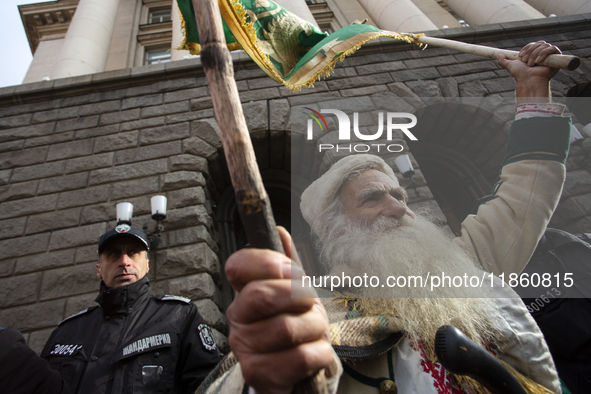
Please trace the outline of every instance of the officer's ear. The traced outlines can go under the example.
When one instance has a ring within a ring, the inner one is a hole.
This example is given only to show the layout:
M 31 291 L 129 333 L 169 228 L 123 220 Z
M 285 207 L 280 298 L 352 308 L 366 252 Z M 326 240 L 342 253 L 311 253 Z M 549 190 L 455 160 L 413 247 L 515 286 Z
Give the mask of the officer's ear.
M 146 273 L 148 273 L 150 269 L 149 262 L 149 251 L 147 250 L 145 250 L 145 256 L 147 265 L 147 269 Z
M 99 263 L 96 264 L 97 269 L 97 273 L 96 273 L 98 278 L 101 280 L 102 280 L 102 278 L 100 266 L 100 261 L 99 259 Z

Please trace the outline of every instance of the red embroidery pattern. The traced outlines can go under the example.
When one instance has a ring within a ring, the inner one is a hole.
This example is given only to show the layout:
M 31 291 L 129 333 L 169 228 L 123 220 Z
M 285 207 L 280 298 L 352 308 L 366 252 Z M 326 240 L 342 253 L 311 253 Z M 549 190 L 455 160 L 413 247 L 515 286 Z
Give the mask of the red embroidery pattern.
M 428 360 L 423 346 L 422 342 L 410 339 L 411 348 L 420 353 L 421 359 L 421 364 L 425 373 L 430 373 L 433 379 L 434 386 L 439 394 L 464 394 L 464 391 L 454 386 L 450 380 L 448 374 L 438 361 L 432 362 Z

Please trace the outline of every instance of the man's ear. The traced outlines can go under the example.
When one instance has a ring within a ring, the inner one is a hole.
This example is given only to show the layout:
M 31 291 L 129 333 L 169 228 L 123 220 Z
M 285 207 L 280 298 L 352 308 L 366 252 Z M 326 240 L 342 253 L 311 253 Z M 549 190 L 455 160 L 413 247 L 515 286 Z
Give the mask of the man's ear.
M 146 273 L 148 273 L 150 269 L 149 263 L 148 250 L 145 251 L 146 255 L 147 269 Z
M 96 265 L 97 269 L 97 273 L 96 273 L 98 278 L 102 280 L 101 272 L 100 268 L 100 264 L 98 262 Z

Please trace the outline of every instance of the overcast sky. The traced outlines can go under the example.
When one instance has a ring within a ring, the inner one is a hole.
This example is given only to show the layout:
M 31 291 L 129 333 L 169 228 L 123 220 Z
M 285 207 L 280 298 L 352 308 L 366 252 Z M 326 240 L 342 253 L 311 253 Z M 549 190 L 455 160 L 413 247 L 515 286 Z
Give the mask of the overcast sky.
M 0 87 L 16 85 L 21 84 L 27 71 L 32 59 L 32 55 L 18 10 L 18 5 L 26 4 L 46 2 L 50 0 L 0 0 L 0 15 L 4 15 L 0 24 L 0 52 L 2 59 L 0 62 Z

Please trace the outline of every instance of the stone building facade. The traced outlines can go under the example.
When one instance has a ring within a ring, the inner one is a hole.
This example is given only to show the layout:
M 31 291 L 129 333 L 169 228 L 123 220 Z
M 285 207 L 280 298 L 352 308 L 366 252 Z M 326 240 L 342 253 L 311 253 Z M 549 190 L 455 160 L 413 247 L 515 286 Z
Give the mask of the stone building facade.
M 167 195 L 169 210 L 161 243 L 150 255 L 150 276 L 155 292 L 191 297 L 222 344 L 227 333 L 224 311 L 232 296 L 221 269 L 229 253 L 244 244 L 208 88 L 198 58 L 188 59 L 0 88 L 0 326 L 20 329 L 33 349 L 39 351 L 59 321 L 91 305 L 99 289 L 95 265 L 98 236 L 115 225 L 115 204 L 126 200 L 134 204 L 133 225 L 153 231 L 155 223 L 150 218 L 149 197 L 158 194 Z M 441 48 L 419 49 L 387 39 L 369 44 L 337 66 L 332 76 L 296 94 L 270 80 L 245 54 L 233 53 L 236 80 L 258 161 L 280 225 L 290 225 L 290 199 L 299 199 L 298 191 L 290 188 L 292 146 L 289 109 L 298 102 L 350 97 L 362 100 L 404 96 L 416 101 L 416 111 L 429 111 L 429 97 L 497 97 L 513 95 L 514 80 L 494 61 Z M 516 50 L 538 38 L 557 44 L 565 51 L 586 59 L 577 71 L 562 71 L 553 83 L 554 96 L 565 97 L 574 85 L 587 86 L 591 80 L 591 14 L 569 16 L 427 32 L 434 35 Z M 591 137 L 583 133 L 584 138 L 571 146 L 565 190 L 551 225 L 573 232 L 591 232 Z M 493 185 L 501 157 L 498 152 L 507 135 L 506 123 L 500 123 L 481 144 L 467 144 L 475 135 L 459 134 L 451 145 L 437 139 L 437 127 L 433 128 L 429 142 L 452 152 L 470 179 L 472 173 L 483 190 Z M 435 201 L 426 168 L 434 166 L 425 158 L 427 146 L 409 147 L 417 169 L 415 193 L 411 194 L 411 206 L 424 205 L 444 223 L 448 218 Z M 579 131 L 591 120 L 574 119 Z

